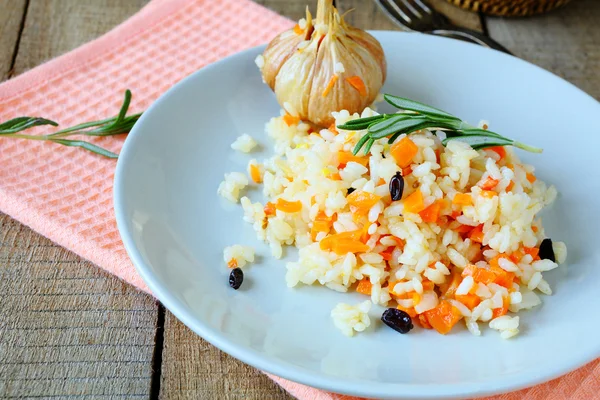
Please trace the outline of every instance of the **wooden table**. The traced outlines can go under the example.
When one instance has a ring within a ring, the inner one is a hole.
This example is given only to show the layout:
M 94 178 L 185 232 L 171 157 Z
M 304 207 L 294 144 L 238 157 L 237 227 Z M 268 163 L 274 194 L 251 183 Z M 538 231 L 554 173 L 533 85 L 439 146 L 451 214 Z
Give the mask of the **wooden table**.
M 292 398 L 261 373 L 221 352 L 191 332 L 151 297 L 132 288 L 86 261 L 56 245 L 5 215 L 0 214 L 0 398 L 104 398 L 277 399 Z M 600 19 L 600 2 L 596 0 L 577 0 L 562 10 L 534 18 L 508 20 L 481 16 L 457 9 L 441 0 L 431 2 L 459 24 L 488 33 L 520 57 L 539 65 L 565 78 L 595 97 L 600 99 L 600 29 L 596 26 Z M 0 0 L 0 80 L 8 79 L 101 35 L 140 9 L 149 0 Z M 357 7 L 348 20 L 361 28 L 397 29 L 370 0 L 337 0 L 337 5 L 341 10 Z M 307 1 L 314 6 L 315 0 L 256 0 L 293 19 L 301 18 Z

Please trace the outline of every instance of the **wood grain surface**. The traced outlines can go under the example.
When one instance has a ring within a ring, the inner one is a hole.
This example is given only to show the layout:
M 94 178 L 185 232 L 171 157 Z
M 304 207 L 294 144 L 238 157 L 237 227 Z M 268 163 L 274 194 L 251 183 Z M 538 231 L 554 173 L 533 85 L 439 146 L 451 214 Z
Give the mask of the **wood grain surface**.
M 4 215 L 0 214 L 0 398 L 127 399 L 131 398 L 170 399 L 288 399 L 292 398 L 263 374 L 223 353 L 194 334 L 149 296 L 139 292 Z M 556 12 L 528 19 L 484 18 L 449 5 L 443 0 L 431 0 L 432 4 L 458 24 L 489 33 L 517 55 L 564 77 L 595 97 L 600 99 L 600 76 L 597 71 L 600 64 L 600 3 L 596 0 L 578 0 Z M 0 0 L 0 80 L 22 72 L 99 36 L 138 11 L 149 0 Z M 369 0 L 337 0 L 336 5 L 343 11 L 356 8 L 348 17 L 350 22 L 366 29 L 399 29 Z M 315 9 L 316 0 L 257 0 L 255 1 L 293 19 L 302 18 L 307 2 Z

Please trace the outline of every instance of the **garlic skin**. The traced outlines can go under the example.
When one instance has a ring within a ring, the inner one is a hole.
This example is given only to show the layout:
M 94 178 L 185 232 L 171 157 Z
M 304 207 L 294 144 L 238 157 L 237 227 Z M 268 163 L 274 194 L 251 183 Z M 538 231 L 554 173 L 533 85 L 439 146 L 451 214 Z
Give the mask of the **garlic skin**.
M 294 28 L 284 32 L 273 39 L 263 53 L 264 62 L 261 69 L 263 79 L 273 90 L 280 105 L 287 103 L 287 110 L 293 110 L 295 116 L 320 126 L 329 126 L 335 121 L 330 113 L 344 109 L 351 113 L 360 112 L 374 102 L 386 78 L 386 62 L 382 47 L 374 37 L 364 31 L 347 25 L 330 0 L 319 0 L 316 19 L 314 21 L 307 7 L 306 19 L 301 20 Z

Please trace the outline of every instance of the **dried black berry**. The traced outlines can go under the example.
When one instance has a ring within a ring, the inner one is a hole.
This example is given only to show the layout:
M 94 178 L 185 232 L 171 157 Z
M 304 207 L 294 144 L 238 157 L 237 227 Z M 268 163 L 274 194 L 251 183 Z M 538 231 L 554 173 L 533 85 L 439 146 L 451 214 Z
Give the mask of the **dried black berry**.
M 413 328 L 413 324 L 410 316 L 404 311 L 394 308 L 389 308 L 382 314 L 381 320 L 388 326 L 398 332 L 404 334 L 409 332 Z
M 229 286 L 236 290 L 240 287 L 242 283 L 244 278 L 243 272 L 240 268 L 236 268 L 231 271 L 229 278 Z
M 555 255 L 553 250 L 552 241 L 550 238 L 545 238 L 541 243 L 539 249 L 539 257 L 542 259 L 547 259 L 553 261 L 551 262 L 556 262 Z
M 404 180 L 399 170 L 391 179 L 389 185 L 389 189 L 392 201 L 396 201 L 401 200 L 403 194 L 404 186 Z
M 355 191 L 356 189 L 351 187 L 347 189 L 347 195 L 349 195 Z

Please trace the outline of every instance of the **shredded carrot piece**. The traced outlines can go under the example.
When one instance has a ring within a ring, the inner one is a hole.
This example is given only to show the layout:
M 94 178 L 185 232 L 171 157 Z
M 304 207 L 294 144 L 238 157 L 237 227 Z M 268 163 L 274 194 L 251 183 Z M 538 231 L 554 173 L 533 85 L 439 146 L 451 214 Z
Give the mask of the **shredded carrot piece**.
M 464 277 L 469 275 L 472 276 L 474 281 L 479 282 L 484 284 L 493 283 L 497 275 L 490 271 L 483 268 L 479 268 L 471 264 L 463 269 L 462 276 Z
M 415 292 L 416 293 L 413 293 L 411 297 L 412 297 L 413 303 L 414 305 L 418 305 L 421 301 L 422 300 L 422 296 L 420 294 Z
M 481 300 L 478 295 L 471 294 L 468 294 L 464 295 L 455 295 L 455 299 L 458 301 L 462 303 L 470 309 L 472 310 L 475 307 L 481 302 Z
M 468 236 L 471 240 L 471 241 L 479 243 L 483 243 L 484 234 L 482 230 L 483 226 L 481 225 L 476 227 L 472 230 L 471 231 Z
M 442 204 L 441 202 L 437 201 L 436 201 L 429 206 L 419 213 L 424 223 L 425 222 L 430 222 L 434 223 L 437 222 Z
M 254 164 L 251 164 L 250 167 L 250 175 L 252 180 L 256 183 L 262 183 L 262 177 L 260 173 L 260 170 L 258 166 Z
M 370 247 L 360 241 L 356 240 L 347 239 L 345 240 L 341 240 L 333 244 L 331 250 L 339 255 L 344 255 L 348 253 L 363 253 L 369 251 Z
M 523 256 L 523 254 L 518 250 L 517 250 L 508 256 L 513 263 L 517 264 L 516 263 L 520 262 L 520 261 Z
M 326 237 L 320 241 L 320 248 L 323 250 L 331 250 L 335 244 L 337 242 L 345 240 L 357 241 L 361 240 L 364 234 L 364 229 L 359 229 L 359 230 L 344 232 L 331 235 Z
M 264 208 L 265 215 L 268 216 L 272 216 L 276 214 L 276 209 L 275 204 L 271 202 L 267 202 Z
M 435 284 L 431 281 L 427 280 L 427 281 L 422 282 L 423 290 L 426 291 L 430 291 L 434 290 L 434 288 Z
M 228 267 L 232 269 L 237 268 L 238 264 L 237 260 L 235 258 L 231 258 L 233 259 L 230 259 L 228 263 L 227 262 Z
M 367 211 L 376 204 L 380 199 L 380 197 L 374 194 L 368 192 L 356 190 L 349 195 L 346 198 L 349 205 L 353 206 L 364 212 Z
M 314 241 L 315 240 L 317 233 L 324 232 L 328 233 L 332 225 L 335 218 L 336 214 L 332 215 L 332 217 L 327 217 L 324 211 L 319 211 L 316 216 L 311 229 L 311 235 Z
M 525 253 L 531 255 L 531 257 L 535 260 L 537 256 L 538 258 L 539 253 L 539 249 L 535 247 L 524 247 L 523 249 Z
M 526 176 L 527 180 L 531 183 L 534 183 L 537 179 L 534 174 L 530 173 L 527 173 Z
M 503 286 L 510 289 L 515 278 L 515 274 L 511 272 L 506 271 L 499 266 L 499 259 L 501 258 L 510 259 L 510 257 L 504 254 L 500 254 L 495 257 L 489 261 L 490 268 L 490 272 L 494 275 L 493 282 L 499 285 Z
M 367 157 L 362 157 L 356 156 L 350 152 L 340 151 L 337 154 L 338 169 L 339 168 L 344 168 L 341 166 L 344 166 L 350 162 L 355 162 L 365 166 L 369 163 L 369 158 Z
M 493 309 L 492 318 L 492 319 L 505 315 L 508 311 L 509 304 L 509 300 L 507 297 L 503 297 L 503 306 L 499 308 Z
M 477 186 L 479 186 L 483 189 L 486 190 L 490 190 L 494 188 L 499 182 L 499 180 L 494 179 L 490 177 L 488 177 L 485 182 L 482 183 Z
M 536 226 L 532 226 L 531 228 L 534 233 L 537 233 L 538 231 L 538 227 Z
M 429 323 L 435 330 L 444 335 L 448 333 L 452 328 L 462 317 L 462 315 L 458 309 L 450 304 L 447 300 L 443 300 L 433 309 L 429 310 L 424 313 Z
M 330 131 L 336 135 L 339 133 L 335 124 L 335 122 L 331 124 L 328 129 Z
M 354 76 L 346 78 L 346 81 L 358 91 L 361 96 L 366 96 L 367 92 L 365 84 L 363 80 L 358 76 Z
M 412 318 L 418 317 L 417 316 L 417 314 L 413 307 L 407 308 L 406 308 L 399 305 L 398 304 L 397 309 L 401 310 L 405 312 Z
M 293 29 L 294 33 L 296 33 L 298 35 L 302 34 L 304 32 L 300 27 L 298 24 L 296 24 Z
M 473 226 L 467 225 L 462 225 L 455 229 L 453 229 L 457 232 L 462 234 L 471 232 L 473 228 Z
M 410 165 L 414 157 L 418 151 L 418 146 L 407 136 L 402 139 L 391 146 L 390 151 L 396 162 L 401 168 L 405 168 Z
M 495 152 L 500 156 L 500 160 L 502 160 L 506 155 L 506 151 L 504 147 L 502 146 L 496 146 L 488 148 L 488 149 Z
M 402 168 L 402 177 L 410 175 L 412 172 L 412 168 L 411 166 L 407 166 L 409 167 Z
M 302 203 L 299 201 L 290 202 L 283 199 L 279 198 L 276 203 L 275 207 L 279 210 L 288 213 L 293 213 L 301 211 L 302 207 Z
M 424 201 L 422 193 L 419 188 L 417 190 L 407 197 L 404 201 L 404 211 L 412 213 L 419 213 L 425 209 Z
M 326 97 L 333 88 L 335 84 L 339 78 L 338 75 L 333 75 L 324 91 L 323 90 L 322 96 L 325 97 Z
M 445 284 L 441 286 L 441 292 L 447 297 L 454 296 L 455 292 L 462 280 L 461 272 L 456 268 L 451 270 L 451 280 L 446 282 Z
M 382 178 L 381 177 L 377 183 L 377 186 L 380 186 L 385 184 L 386 183 L 384 179 Z
M 426 316 L 424 315 L 426 314 L 419 314 L 418 317 L 418 321 L 422 328 L 427 329 L 433 329 L 433 328 L 428 321 Z
M 356 290 L 358 292 L 365 295 L 371 295 L 372 284 L 369 279 L 370 278 L 363 278 L 358 284 Z
M 394 251 L 394 248 L 390 247 L 384 251 L 380 253 L 379 254 L 385 259 L 383 260 L 389 261 L 391 260 L 393 251 Z
M 470 194 L 466 193 L 456 193 L 452 201 L 452 204 L 459 205 L 468 206 L 473 204 L 472 196 Z
M 490 190 L 482 190 L 480 195 L 486 198 L 490 199 L 498 195 L 499 194 L 494 191 Z
M 337 172 L 333 173 L 330 177 L 330 179 L 338 181 L 342 180 L 341 175 L 340 176 L 339 172 Z
M 287 113 L 283 116 L 283 121 L 289 126 L 296 125 L 300 122 L 300 118 L 296 116 L 293 116 Z
M 514 181 L 513 183 L 512 179 L 506 188 L 506 192 L 510 192 L 513 189 L 514 185 Z
M 450 216 L 451 218 L 455 219 L 462 214 L 462 211 L 460 210 L 453 210 Z M 467 230 L 468 231 L 463 231 L 462 233 L 469 231 Z

